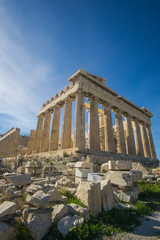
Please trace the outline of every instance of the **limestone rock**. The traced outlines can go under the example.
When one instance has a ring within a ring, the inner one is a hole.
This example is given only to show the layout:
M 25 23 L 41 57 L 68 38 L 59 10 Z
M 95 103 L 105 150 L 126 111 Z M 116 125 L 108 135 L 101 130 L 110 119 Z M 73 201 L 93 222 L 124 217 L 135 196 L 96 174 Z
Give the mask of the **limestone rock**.
M 139 162 L 132 162 L 132 170 L 142 171 L 143 176 L 144 175 L 148 175 L 152 174 L 151 170 L 141 163 Z
M 106 179 L 106 180 L 101 181 L 101 192 L 102 206 L 103 210 L 107 211 L 110 210 L 116 206 L 116 202 L 113 194 L 112 184 L 111 186 L 110 180 Z
M 41 240 L 48 232 L 52 224 L 51 218 L 51 214 L 49 212 L 41 211 L 39 212 L 29 213 L 27 218 L 26 220 L 26 224 L 28 229 L 32 236 L 34 240 Z
M 22 174 L 16 175 L 16 174 L 14 175 L 5 175 L 5 178 L 9 180 L 11 182 L 16 186 L 21 186 L 26 185 L 31 183 L 31 175 L 29 174 Z
M 57 189 L 53 189 L 49 191 L 48 192 L 49 196 L 50 194 L 50 199 L 49 200 L 50 202 L 55 201 L 55 202 L 62 201 L 62 197 L 58 191 Z
M 142 179 L 142 172 L 140 171 L 132 171 L 133 177 L 133 182 L 137 182 Z
M 57 227 L 58 231 L 65 237 L 70 230 L 77 226 L 83 225 L 81 224 L 84 222 L 84 218 L 83 218 L 79 216 L 75 215 L 76 216 L 68 216 L 63 218 L 58 222 Z
M 78 215 L 82 217 L 86 220 L 87 218 L 87 221 L 90 217 L 89 211 L 85 208 L 73 203 L 67 205 L 69 210 L 69 213 L 72 215 Z
M 131 161 L 121 160 L 113 161 L 115 160 L 111 160 L 108 162 L 109 168 L 109 170 L 115 170 L 113 171 L 118 170 L 130 170 L 132 167 Z
M 107 173 L 105 172 L 109 171 L 109 166 L 108 161 L 107 163 L 103 163 L 101 166 L 101 170 L 99 170 L 103 173 Z
M 50 196 L 49 194 L 45 194 L 44 192 L 40 190 L 41 191 L 38 191 L 32 195 L 31 200 L 30 198 L 30 203 L 38 208 L 46 208 L 48 206 L 49 202 Z
M 0 205 L 0 217 L 5 217 L 3 216 L 14 214 L 16 210 L 16 204 L 17 203 L 13 202 L 6 201 L 4 202 Z
M 93 214 L 97 215 L 101 212 L 102 208 L 101 203 L 101 194 L 100 183 L 94 182 L 81 182 L 78 187 L 77 190 L 77 194 L 76 194 L 79 199 L 84 203 Z
M 128 187 L 133 186 L 133 176 L 132 172 L 128 171 L 110 171 L 106 174 L 107 178 L 108 179 L 112 182 L 110 183 L 118 186 L 121 187 Z
M 57 185 L 59 186 L 59 185 L 63 187 L 74 187 L 75 185 L 72 180 L 65 177 L 62 178 L 57 181 Z
M 69 215 L 69 211 L 67 206 L 63 204 L 58 204 L 53 207 L 52 217 L 52 221 L 53 223 L 57 223 L 59 220 L 68 215 Z
M 16 230 L 12 225 L 6 222 L 1 222 L 0 220 L 0 236 L 1 240 L 16 240 L 17 231 Z
M 33 194 L 37 191 L 42 189 L 42 186 L 33 184 L 31 184 L 31 185 L 27 187 L 26 192 L 32 194 Z
M 134 189 L 134 188 L 131 190 L 123 190 L 123 191 L 119 189 L 115 188 L 114 187 L 114 191 L 113 189 L 115 195 L 119 198 L 117 199 L 127 202 L 132 202 L 136 200 L 137 198 L 138 200 L 138 193 L 137 189 Z

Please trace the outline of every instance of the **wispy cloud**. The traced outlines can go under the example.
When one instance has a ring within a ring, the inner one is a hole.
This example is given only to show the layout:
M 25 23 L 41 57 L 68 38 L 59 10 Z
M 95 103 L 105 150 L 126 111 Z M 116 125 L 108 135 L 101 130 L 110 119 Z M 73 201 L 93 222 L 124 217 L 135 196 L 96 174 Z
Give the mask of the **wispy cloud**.
M 35 127 L 36 115 L 42 103 L 42 97 L 41 97 L 43 88 L 49 78 L 51 69 L 49 63 L 45 61 L 38 61 L 34 59 L 34 53 L 29 52 L 22 43 L 23 39 L 21 32 L 15 24 L 7 15 L 3 6 L 2 7 L 0 1 L 0 114 L 10 117 L 9 124 L 11 126 L 21 127 L 23 131 L 29 131 L 29 129 Z M 1 126 L 2 130 L 4 128 Z

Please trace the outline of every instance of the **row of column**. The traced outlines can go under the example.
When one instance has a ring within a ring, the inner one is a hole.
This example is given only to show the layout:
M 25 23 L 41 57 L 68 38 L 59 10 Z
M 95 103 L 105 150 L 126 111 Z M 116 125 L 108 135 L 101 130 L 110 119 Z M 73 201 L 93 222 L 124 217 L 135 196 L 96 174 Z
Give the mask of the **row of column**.
M 151 131 L 150 126 L 143 123 L 138 122 L 138 119 L 130 117 L 127 113 L 123 114 L 125 118 L 126 140 L 125 138 L 122 114 L 119 109 L 114 109 L 116 121 L 117 147 L 118 153 L 135 155 L 156 158 L 156 155 Z M 34 144 L 34 152 L 43 152 L 57 150 L 58 148 L 59 135 L 60 113 L 60 106 L 56 106 L 53 111 L 53 117 L 51 131 L 51 136 L 49 141 L 50 128 L 50 124 L 52 111 L 45 112 L 45 116 L 40 115 L 38 118 L 37 128 L 36 130 Z M 84 91 L 78 90 L 76 94 L 75 117 L 74 136 L 73 143 L 73 147 L 77 147 L 81 149 L 85 149 L 85 118 Z M 100 131 L 99 127 L 98 104 L 98 99 L 94 97 L 90 97 L 89 131 L 89 148 L 99 152 L 100 148 Z M 101 124 L 102 126 L 104 123 L 104 143 L 103 150 L 113 153 L 117 152 L 116 151 L 113 129 L 112 116 L 111 111 L 111 107 L 108 103 L 103 104 L 104 110 L 104 115 Z M 72 147 L 71 129 L 72 113 L 72 103 L 73 99 L 69 97 L 65 100 L 64 107 L 64 112 L 62 130 L 61 144 L 61 148 L 64 149 Z M 44 119 L 44 127 L 43 124 L 43 117 Z M 127 150 L 126 147 L 126 142 L 127 144 Z

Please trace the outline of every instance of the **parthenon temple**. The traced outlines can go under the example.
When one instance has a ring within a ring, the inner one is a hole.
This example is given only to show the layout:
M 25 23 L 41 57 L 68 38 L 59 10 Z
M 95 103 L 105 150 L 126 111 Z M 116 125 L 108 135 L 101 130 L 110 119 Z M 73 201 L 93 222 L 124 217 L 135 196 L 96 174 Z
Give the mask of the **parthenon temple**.
M 130 101 L 119 95 L 105 84 L 106 79 L 89 73 L 82 69 L 80 69 L 69 78 L 70 85 L 66 87 L 48 101 L 43 104 L 38 114 L 38 119 L 36 131 L 31 131 L 30 141 L 28 146 L 28 154 L 62 150 L 70 149 L 71 151 L 75 150 L 90 154 L 101 154 L 104 156 L 108 154 L 112 155 L 119 154 L 127 156 L 128 155 L 137 157 L 157 159 L 151 129 L 151 123 L 152 113 L 144 107 L 140 108 Z M 74 123 L 74 127 L 72 127 L 73 117 L 73 103 L 75 100 Z M 63 109 L 63 120 L 61 125 L 60 117 L 62 107 Z M 72 129 L 74 128 L 74 133 L 72 135 Z M 113 125 L 113 116 L 115 121 Z M 86 129 L 86 123 L 87 125 L 87 132 Z

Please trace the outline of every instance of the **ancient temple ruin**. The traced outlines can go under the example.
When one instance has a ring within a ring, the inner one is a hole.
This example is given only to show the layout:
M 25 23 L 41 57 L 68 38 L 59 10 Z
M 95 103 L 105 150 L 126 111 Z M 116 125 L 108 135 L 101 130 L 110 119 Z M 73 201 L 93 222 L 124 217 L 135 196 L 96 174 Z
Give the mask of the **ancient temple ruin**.
M 82 69 L 80 69 L 69 78 L 70 85 L 66 87 L 48 101 L 43 104 L 38 114 L 38 119 L 36 131 L 32 131 L 28 153 L 27 154 L 44 152 L 70 149 L 70 152 L 78 151 L 85 154 L 90 155 L 98 154 L 105 157 L 108 153 L 113 156 L 119 154 L 126 156 L 133 156 L 139 158 L 157 159 L 151 129 L 151 123 L 152 113 L 144 107 L 140 108 L 130 101 L 119 95 L 105 84 L 106 79 L 89 73 Z M 74 100 L 75 102 L 74 135 L 72 135 L 72 104 Z M 87 108 L 88 120 L 88 131 L 86 137 L 85 124 L 86 110 Z M 60 118 L 61 109 L 64 105 L 63 121 L 62 126 L 60 126 Z M 113 127 L 112 112 L 114 112 L 116 126 Z M 61 138 L 59 138 L 59 133 L 60 127 L 61 127 Z M 89 102 L 85 102 L 86 97 Z M 51 116 L 53 113 L 52 122 L 51 121 Z M 102 108 L 98 107 L 99 103 Z

